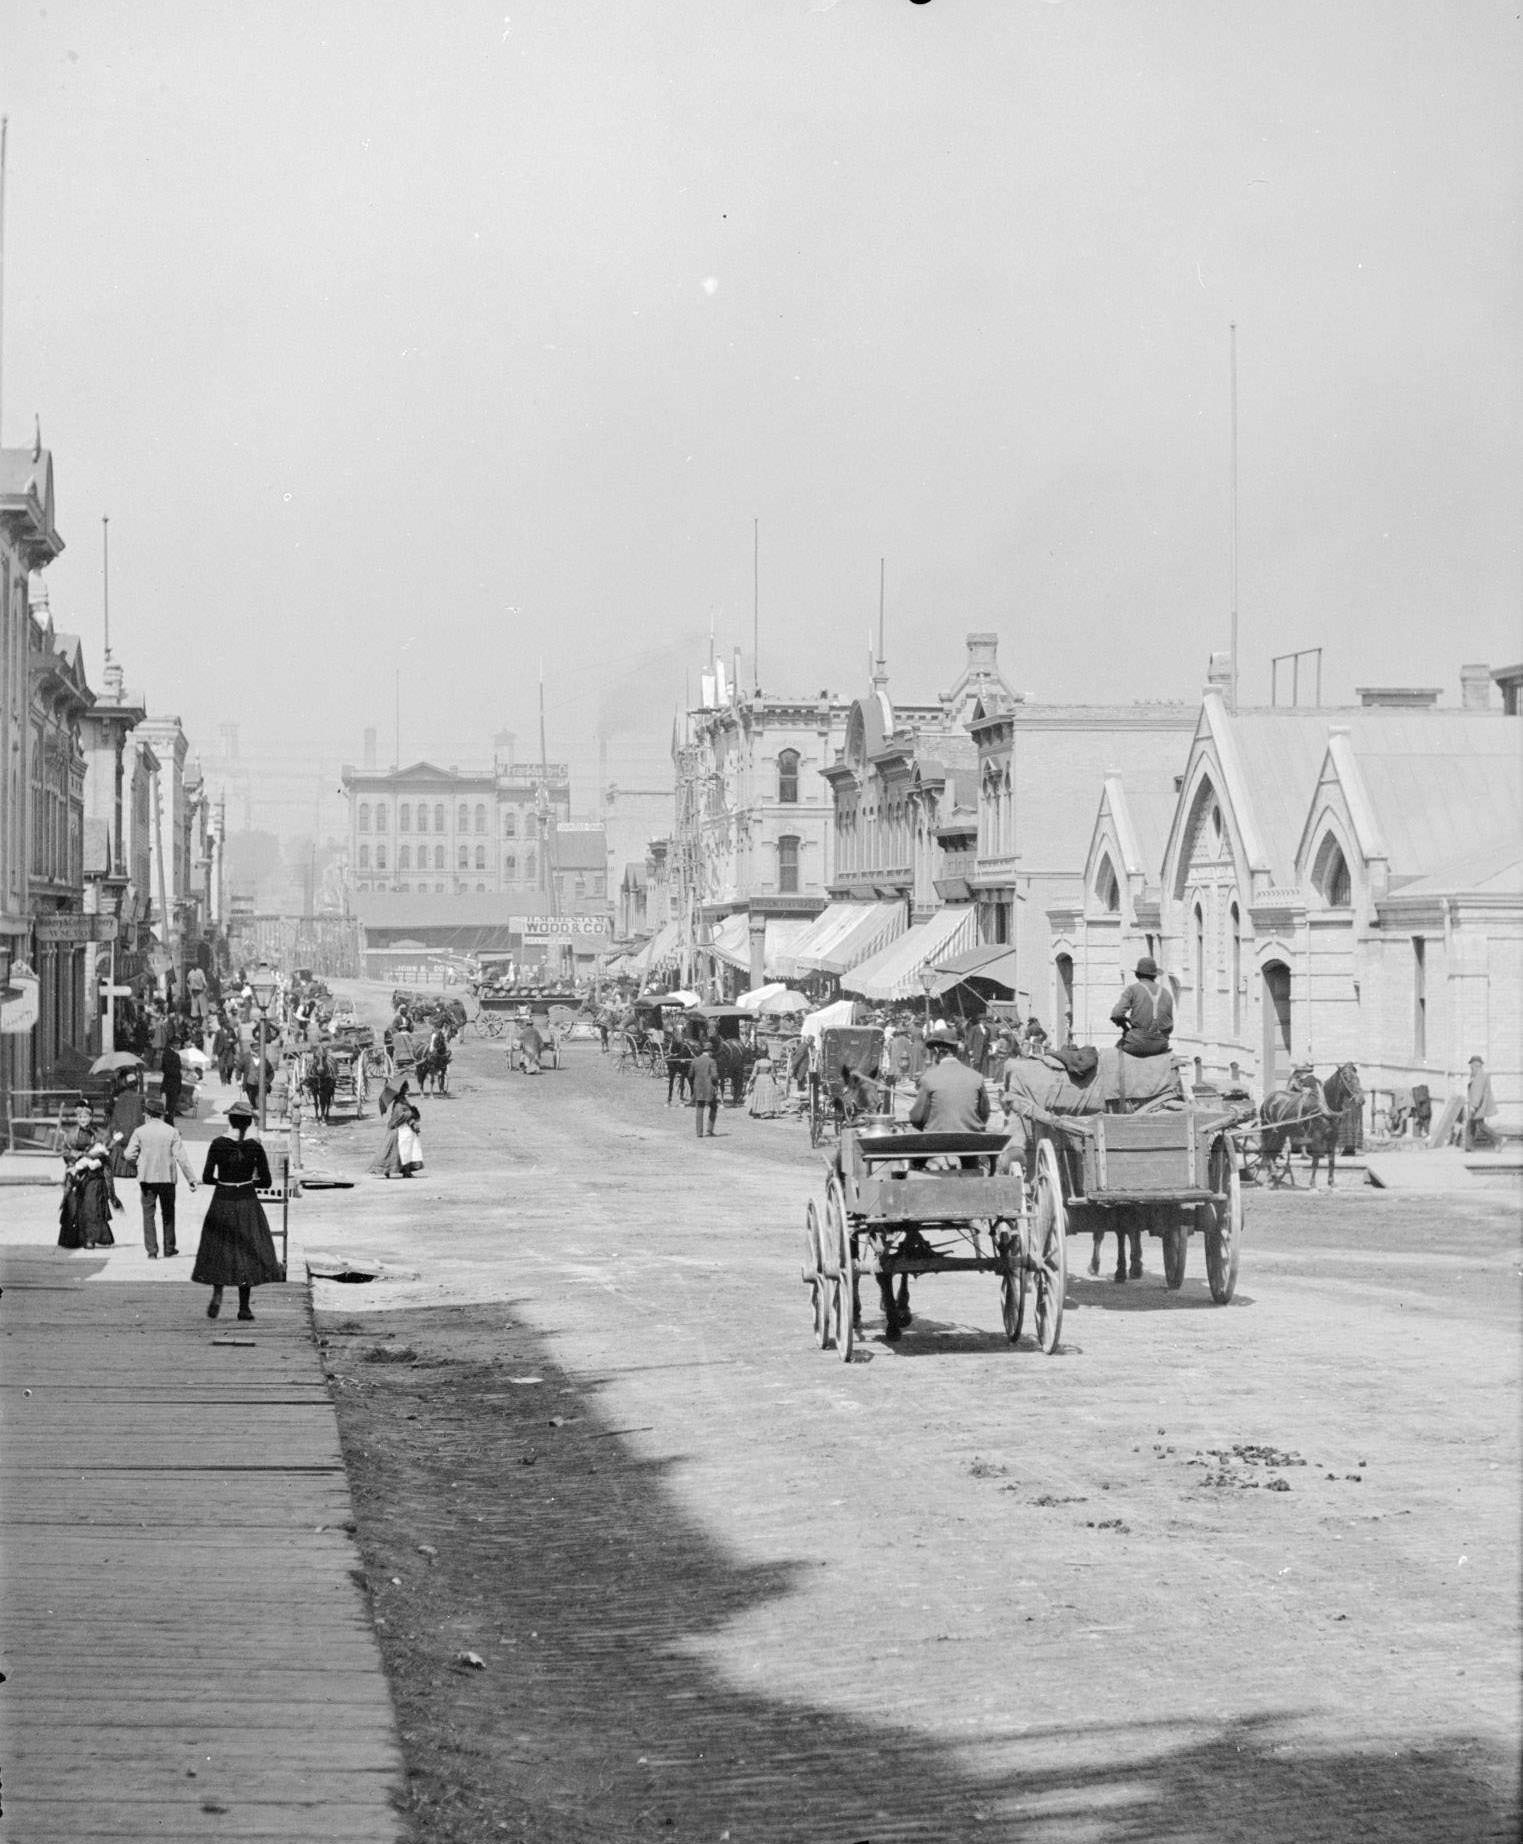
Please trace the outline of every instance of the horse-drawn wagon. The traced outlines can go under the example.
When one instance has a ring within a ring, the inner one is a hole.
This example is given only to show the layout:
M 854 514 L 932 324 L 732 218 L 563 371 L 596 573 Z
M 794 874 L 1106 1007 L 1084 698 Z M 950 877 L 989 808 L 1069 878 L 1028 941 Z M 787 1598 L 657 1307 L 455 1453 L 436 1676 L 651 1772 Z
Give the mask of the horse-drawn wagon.
M 831 1026 L 819 1032 L 809 1074 L 808 1116 L 811 1146 L 818 1146 L 830 1131 L 837 1133 L 861 1115 L 883 1113 L 884 1085 L 879 1081 L 883 1038 L 878 1026 Z
M 1043 1165 L 1033 1192 L 1018 1165 L 1003 1170 L 1008 1136 L 1002 1133 L 921 1133 L 913 1131 L 864 1131 L 847 1124 L 827 1165 L 823 1204 L 807 1204 L 802 1278 L 811 1291 L 815 1340 L 823 1349 L 833 1341 L 843 1361 L 850 1361 L 860 1322 L 859 1280 L 868 1275 L 878 1282 L 888 1341 L 896 1341 L 911 1319 L 907 1286 L 911 1276 L 955 1272 L 991 1273 L 999 1276 L 1003 1330 L 1013 1345 L 1022 1333 L 1028 1300 L 1034 1300 L 1034 1329 L 1040 1349 L 1050 1354 L 1059 1341 L 1066 1281 L 1062 1207 L 1050 1165 Z

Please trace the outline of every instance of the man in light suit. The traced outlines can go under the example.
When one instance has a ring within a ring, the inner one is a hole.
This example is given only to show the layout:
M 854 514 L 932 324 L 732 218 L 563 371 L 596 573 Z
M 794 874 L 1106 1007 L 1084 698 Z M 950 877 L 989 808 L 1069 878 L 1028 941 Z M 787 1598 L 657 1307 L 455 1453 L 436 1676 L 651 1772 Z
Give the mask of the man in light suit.
M 176 1195 L 177 1169 L 184 1172 L 192 1193 L 198 1188 L 180 1133 L 165 1117 L 164 1103 L 160 1097 L 150 1097 L 145 1103 L 147 1118 L 134 1132 L 125 1149 L 125 1163 L 139 1180 L 145 1248 L 149 1259 L 158 1259 L 155 1205 L 162 1214 L 165 1257 L 176 1256 Z

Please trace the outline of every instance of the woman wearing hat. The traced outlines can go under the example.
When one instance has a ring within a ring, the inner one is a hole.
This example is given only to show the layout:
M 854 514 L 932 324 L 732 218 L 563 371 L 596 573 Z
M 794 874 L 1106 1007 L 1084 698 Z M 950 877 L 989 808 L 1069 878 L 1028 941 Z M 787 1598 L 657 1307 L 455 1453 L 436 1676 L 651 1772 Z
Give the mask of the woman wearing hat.
M 1123 1032 L 1119 1047 L 1130 1056 L 1148 1057 L 1166 1054 L 1169 1050 L 1174 1018 L 1173 996 L 1168 987 L 1160 982 L 1158 966 L 1151 956 L 1145 955 L 1135 964 L 1135 981 L 1126 987 L 1110 1018 Z
M 246 1139 L 254 1110 L 241 1100 L 230 1105 L 227 1115 L 230 1134 L 215 1137 L 208 1150 L 202 1181 L 216 1188 L 203 1225 L 191 1281 L 212 1286 L 207 1316 L 215 1319 L 220 1313 L 224 1286 L 231 1284 L 238 1288 L 238 1320 L 253 1320 L 249 1297 L 253 1286 L 284 1279 L 257 1190 L 271 1188 L 272 1180 L 263 1143 Z
M 112 1210 L 121 1208 L 112 1179 L 112 1158 L 102 1135 L 97 1131 L 89 1104 L 83 1103 L 75 1109 L 75 1125 L 63 1139 L 59 1149 L 65 1164 L 64 1193 L 60 1209 L 60 1231 L 57 1246 L 73 1249 L 115 1245 L 111 1221 Z

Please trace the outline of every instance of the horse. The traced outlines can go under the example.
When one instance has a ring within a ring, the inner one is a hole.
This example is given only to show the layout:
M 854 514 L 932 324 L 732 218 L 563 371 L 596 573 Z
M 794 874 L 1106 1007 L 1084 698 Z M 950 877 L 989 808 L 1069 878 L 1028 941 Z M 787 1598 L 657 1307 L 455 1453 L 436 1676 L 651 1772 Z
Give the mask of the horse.
M 746 1048 L 736 1039 L 717 1038 L 710 1046 L 717 1066 L 720 1091 L 729 1086 L 731 1106 L 742 1106 L 750 1065 L 755 1055 L 748 1056 Z
M 1351 1062 L 1340 1065 L 1324 1083 L 1309 1075 L 1295 1086 L 1270 1093 L 1260 1108 L 1262 1162 L 1272 1172 L 1287 1149 L 1306 1151 L 1312 1156 L 1309 1189 L 1315 1190 L 1318 1162 L 1326 1156 L 1329 1190 L 1334 1187 L 1336 1154 L 1343 1135 L 1344 1117 L 1350 1110 L 1362 1107 L 1363 1092 L 1355 1065 Z M 1272 1182 L 1295 1184 L 1287 1160 L 1281 1178 L 1272 1178 Z
M 437 1032 L 419 1056 L 415 1068 L 420 1093 L 427 1092 L 432 1081 L 438 1094 L 443 1095 L 447 1092 L 448 1069 L 452 1059 L 446 1040 L 442 1042 L 435 1041 L 444 1037 L 443 1032 Z

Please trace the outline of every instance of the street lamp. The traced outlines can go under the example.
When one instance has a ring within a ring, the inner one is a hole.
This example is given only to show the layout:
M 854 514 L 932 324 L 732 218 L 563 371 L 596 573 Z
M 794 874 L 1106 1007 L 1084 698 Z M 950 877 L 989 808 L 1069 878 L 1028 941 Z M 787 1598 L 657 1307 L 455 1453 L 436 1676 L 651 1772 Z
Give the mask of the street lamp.
M 267 1068 L 266 1045 L 267 1014 L 278 990 L 280 982 L 278 973 L 266 963 L 250 974 L 248 982 L 255 1006 L 259 1013 L 258 1066 L 258 1127 L 262 1138 L 266 1128 L 266 1076 Z
M 923 967 L 918 975 L 925 994 L 925 1027 L 929 1028 L 931 1016 L 931 995 L 940 977 L 931 967 Z

